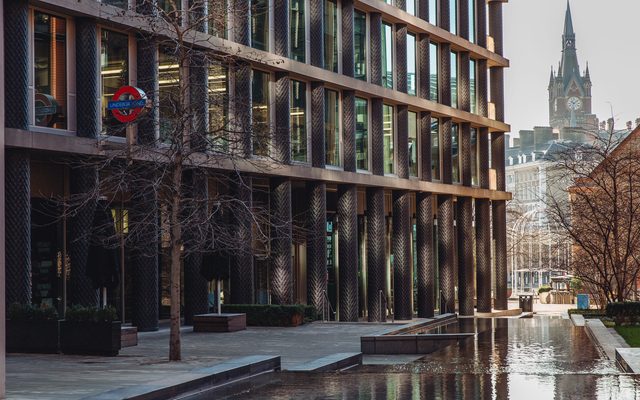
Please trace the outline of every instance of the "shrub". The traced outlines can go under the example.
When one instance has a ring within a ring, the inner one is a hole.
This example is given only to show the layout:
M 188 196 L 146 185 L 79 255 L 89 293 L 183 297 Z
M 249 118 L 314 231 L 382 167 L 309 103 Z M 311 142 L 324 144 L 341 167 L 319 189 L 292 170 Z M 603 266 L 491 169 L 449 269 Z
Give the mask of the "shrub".
M 575 314 L 582 315 L 586 318 L 597 318 L 604 317 L 606 313 L 602 310 L 598 309 L 569 309 L 568 312 L 569 315 Z
M 620 302 L 616 303 L 611 303 L 607 304 L 606 311 L 606 316 L 613 319 L 617 325 L 622 325 L 630 323 L 635 323 L 640 321 L 640 302 Z
M 94 307 L 87 307 L 75 305 L 67 309 L 65 316 L 66 321 L 81 322 L 112 322 L 118 319 L 117 313 L 114 307 L 110 306 L 104 308 Z
M 12 303 L 7 310 L 7 319 L 14 321 L 33 321 L 56 320 L 58 319 L 58 314 L 54 307 L 43 304 L 39 306 L 32 304 L 28 304 Z
M 297 318 L 301 324 L 305 318 L 311 318 L 315 314 L 315 309 L 309 310 L 305 305 L 258 305 L 250 304 L 246 305 L 238 304 L 222 304 L 222 311 L 225 313 L 242 313 L 246 314 L 247 321 L 247 325 L 252 326 L 291 326 Z
M 549 286 L 545 285 L 546 286 L 541 286 L 538 290 L 538 294 L 549 292 L 553 289 Z

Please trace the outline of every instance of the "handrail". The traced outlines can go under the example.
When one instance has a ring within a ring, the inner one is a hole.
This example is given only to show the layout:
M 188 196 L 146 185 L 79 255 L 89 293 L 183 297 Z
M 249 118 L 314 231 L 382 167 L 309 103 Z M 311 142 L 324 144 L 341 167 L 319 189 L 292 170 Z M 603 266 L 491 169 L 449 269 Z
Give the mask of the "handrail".
M 335 318 L 336 311 L 332 309 L 331 303 L 328 297 L 327 291 L 323 289 L 323 304 L 322 308 L 323 322 L 329 322 L 332 314 Z

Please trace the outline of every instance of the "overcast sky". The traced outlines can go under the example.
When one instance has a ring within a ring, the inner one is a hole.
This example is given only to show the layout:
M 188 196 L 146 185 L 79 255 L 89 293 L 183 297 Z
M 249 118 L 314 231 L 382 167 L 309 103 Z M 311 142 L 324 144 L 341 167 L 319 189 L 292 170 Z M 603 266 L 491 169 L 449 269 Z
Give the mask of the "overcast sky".
M 593 111 L 601 121 L 611 117 L 612 104 L 617 127 L 623 127 L 626 122 L 640 117 L 640 30 L 637 25 L 640 14 L 640 0 L 571 0 L 571 5 L 580 69 L 584 70 L 588 60 L 592 82 Z M 513 133 L 536 126 L 545 126 L 549 125 L 548 110 L 548 86 L 551 65 L 556 70 L 561 57 L 563 27 L 567 0 L 510 0 L 504 7 L 504 22 L 505 56 L 511 61 L 511 67 L 505 72 L 505 87 L 506 119 L 511 125 Z

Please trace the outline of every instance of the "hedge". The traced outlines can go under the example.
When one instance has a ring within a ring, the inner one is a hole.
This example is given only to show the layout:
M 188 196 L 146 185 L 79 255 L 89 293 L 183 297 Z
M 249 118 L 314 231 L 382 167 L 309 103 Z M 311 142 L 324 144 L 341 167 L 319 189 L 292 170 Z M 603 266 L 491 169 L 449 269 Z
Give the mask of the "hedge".
M 607 304 L 606 309 L 606 316 L 610 318 L 614 319 L 617 325 L 622 325 L 630 323 L 635 323 L 640 322 L 640 302 L 619 302 L 617 303 L 611 303 Z
M 544 293 L 546 292 L 550 292 L 552 289 L 552 287 L 548 286 L 541 286 L 538 290 L 538 294 Z
M 287 326 L 296 325 L 296 322 L 301 323 L 317 320 L 318 315 L 314 307 L 299 304 L 295 305 L 266 305 L 244 304 L 222 304 L 222 312 L 227 313 L 246 313 L 247 325 L 252 326 Z
M 575 314 L 582 315 L 586 318 L 597 318 L 604 317 L 606 313 L 602 310 L 598 309 L 569 309 L 568 312 L 569 315 Z

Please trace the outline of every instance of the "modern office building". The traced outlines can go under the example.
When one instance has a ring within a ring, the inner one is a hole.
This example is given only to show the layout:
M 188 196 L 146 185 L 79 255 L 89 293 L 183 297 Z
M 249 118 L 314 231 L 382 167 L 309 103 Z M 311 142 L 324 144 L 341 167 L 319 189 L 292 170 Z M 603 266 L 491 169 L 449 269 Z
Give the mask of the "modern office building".
M 254 246 L 254 255 L 235 254 L 225 286 L 226 303 L 309 303 L 322 309 L 329 303 L 340 321 L 385 320 L 387 311 L 399 319 L 433 316 L 435 310 L 472 315 L 477 297 L 477 310 L 507 309 L 506 201 L 511 197 L 505 190 L 505 138 L 503 72 L 510 62 L 503 56 L 502 0 L 209 0 L 197 15 L 217 15 L 184 37 L 194 51 L 215 53 L 218 61 L 204 69 L 191 65 L 178 66 L 167 61 L 166 49 L 148 37 L 158 10 L 171 10 L 172 0 L 159 0 L 158 9 L 143 6 L 147 0 L 2 0 L 4 16 L 4 94 L 6 302 L 46 303 L 59 308 L 66 304 L 97 304 L 98 294 L 87 276 L 87 243 L 80 235 L 93 218 L 93 211 L 58 219 L 44 211 L 52 209 L 51 198 L 73 194 L 101 175 L 69 167 L 73 157 L 101 157 L 104 142 L 124 145 L 133 137 L 133 146 L 162 133 L 168 110 L 163 108 L 162 93 L 171 92 L 177 68 L 190 68 L 189 88 L 225 94 L 221 105 L 204 96 L 202 113 L 218 112 L 252 123 L 261 138 L 247 141 L 253 147 L 246 157 L 272 157 L 278 168 L 257 171 L 241 163 L 212 165 L 218 174 L 240 170 L 252 189 L 235 193 L 240 203 L 269 208 L 270 214 L 303 220 L 304 231 L 281 225 L 266 246 Z M 157 329 L 167 290 L 162 237 L 150 239 L 144 257 L 119 249 L 127 287 L 108 299 L 116 305 L 125 302 L 126 316 L 140 331 Z M 126 85 L 141 87 L 160 109 L 147 115 L 160 128 L 151 130 L 141 124 L 120 125 L 106 108 L 115 91 Z M 185 261 L 183 280 L 185 316 L 207 311 L 208 285 L 198 265 Z M 162 223 L 163 213 L 148 196 L 131 193 L 109 200 L 118 231 L 139 222 L 129 210 L 139 206 Z M 68 258 L 72 267 L 67 285 L 63 285 L 60 267 Z M 253 223 L 234 215 L 249 242 Z M 195 1 L 181 0 L 181 10 L 194 10 Z

